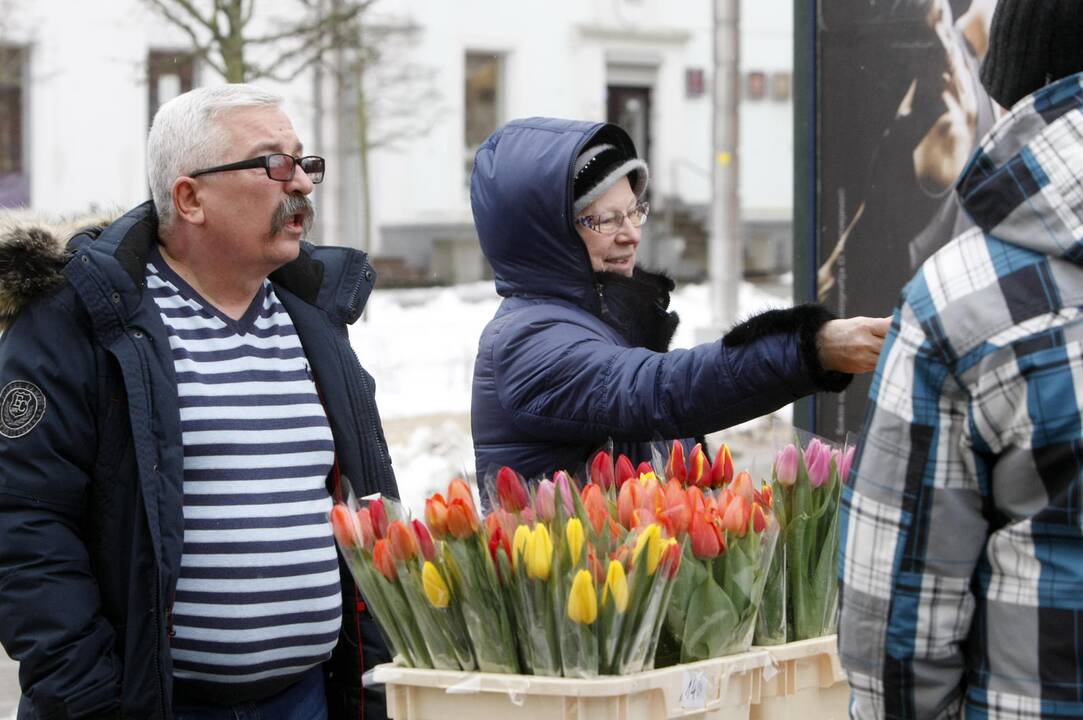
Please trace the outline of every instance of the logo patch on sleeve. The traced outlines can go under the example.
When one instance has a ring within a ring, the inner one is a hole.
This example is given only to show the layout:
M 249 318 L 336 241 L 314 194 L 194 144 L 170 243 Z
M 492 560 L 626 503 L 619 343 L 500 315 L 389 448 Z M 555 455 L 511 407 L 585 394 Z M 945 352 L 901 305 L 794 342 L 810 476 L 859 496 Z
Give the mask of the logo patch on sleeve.
M 44 414 L 46 406 L 45 396 L 35 384 L 25 381 L 11 381 L 0 390 L 0 435 L 10 438 L 16 438 L 26 435 L 39 423 Z

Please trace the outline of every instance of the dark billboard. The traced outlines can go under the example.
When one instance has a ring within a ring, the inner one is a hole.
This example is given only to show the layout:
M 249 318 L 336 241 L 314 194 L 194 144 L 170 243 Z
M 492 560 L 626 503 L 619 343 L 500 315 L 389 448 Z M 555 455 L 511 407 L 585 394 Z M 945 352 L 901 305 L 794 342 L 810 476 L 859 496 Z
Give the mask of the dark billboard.
M 954 193 L 954 181 L 1000 112 L 981 86 L 979 74 L 995 0 L 822 0 L 811 7 L 799 0 L 795 3 L 796 61 L 810 59 L 813 70 L 804 69 L 813 91 L 798 99 L 797 122 L 808 130 L 798 148 L 813 159 L 798 161 L 799 179 L 795 203 L 813 203 L 795 218 L 795 243 L 813 243 L 814 252 L 798 251 L 794 269 L 809 276 L 794 283 L 799 300 L 818 299 L 841 316 L 885 316 L 891 313 L 903 287 L 924 260 L 970 224 Z M 836 438 L 861 430 L 872 374 L 857 378 L 845 394 L 818 396 L 814 413 L 796 417 L 799 425 L 811 419 L 817 433 Z M 811 181 L 802 185 L 802 166 Z

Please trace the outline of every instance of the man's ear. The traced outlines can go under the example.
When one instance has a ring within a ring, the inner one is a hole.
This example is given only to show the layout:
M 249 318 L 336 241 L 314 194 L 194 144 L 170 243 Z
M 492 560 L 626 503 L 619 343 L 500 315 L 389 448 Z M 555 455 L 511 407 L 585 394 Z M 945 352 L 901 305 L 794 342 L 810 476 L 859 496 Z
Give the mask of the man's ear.
M 205 216 L 199 192 L 198 184 L 194 179 L 187 177 L 180 177 L 175 180 L 172 187 L 172 201 L 177 218 L 194 225 L 202 225 L 205 221 Z

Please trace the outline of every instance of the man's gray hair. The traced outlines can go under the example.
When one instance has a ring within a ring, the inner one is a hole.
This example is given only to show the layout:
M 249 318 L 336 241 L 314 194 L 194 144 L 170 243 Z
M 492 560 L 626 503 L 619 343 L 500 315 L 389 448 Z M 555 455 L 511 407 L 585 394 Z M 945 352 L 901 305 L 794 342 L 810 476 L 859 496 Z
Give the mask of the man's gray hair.
M 218 119 L 232 109 L 251 107 L 280 107 L 282 97 L 249 85 L 239 83 L 212 87 L 201 87 L 180 95 L 162 105 L 155 115 L 147 142 L 147 166 L 148 180 L 159 219 L 160 233 L 169 231 L 175 218 L 171 195 L 174 180 L 200 168 L 221 163 L 229 140 L 228 132 Z

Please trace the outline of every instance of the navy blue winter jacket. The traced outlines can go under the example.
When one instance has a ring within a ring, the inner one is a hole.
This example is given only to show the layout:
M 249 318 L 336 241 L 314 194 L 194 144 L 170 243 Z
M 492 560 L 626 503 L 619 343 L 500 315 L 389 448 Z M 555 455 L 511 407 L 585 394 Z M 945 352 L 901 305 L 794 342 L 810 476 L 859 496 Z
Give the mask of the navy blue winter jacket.
M 493 133 L 476 153 L 471 188 L 472 210 L 482 249 L 494 271 L 497 291 L 504 299 L 480 338 L 473 382 L 471 419 L 479 484 L 505 464 L 529 478 L 561 468 L 580 473 L 589 454 L 609 438 L 636 463 L 649 458 L 651 440 L 696 437 L 760 416 L 819 389 L 842 390 L 852 376 L 822 370 L 815 347 L 815 333 L 832 316 L 817 305 L 766 312 L 731 330 L 722 340 L 666 352 L 677 318 L 667 311 L 671 281 L 638 269 L 632 279 L 592 270 L 587 249 L 573 226 L 573 163 L 580 151 L 595 134 L 635 155 L 629 135 L 614 125 L 542 118 L 515 120 Z
M 157 237 L 157 219 L 148 202 L 101 230 L 76 235 L 66 249 L 41 229 L 11 231 L 0 248 L 0 321 L 12 323 L 0 339 L 0 639 L 18 665 L 23 695 L 19 718 L 46 720 L 87 717 L 171 718 L 170 612 L 179 571 L 183 536 L 182 496 L 183 456 L 175 375 L 166 331 L 152 298 L 144 290 L 145 259 Z M 277 294 L 291 315 L 320 388 L 333 432 L 339 466 L 359 496 L 377 491 L 398 495 L 374 400 L 374 385 L 349 346 L 345 325 L 358 319 L 375 275 L 362 252 L 304 245 L 300 257 L 271 276 Z M 360 688 L 362 667 L 387 660 L 387 652 L 343 567 L 343 627 L 339 642 L 325 669 L 331 718 L 384 717 L 383 696 Z

